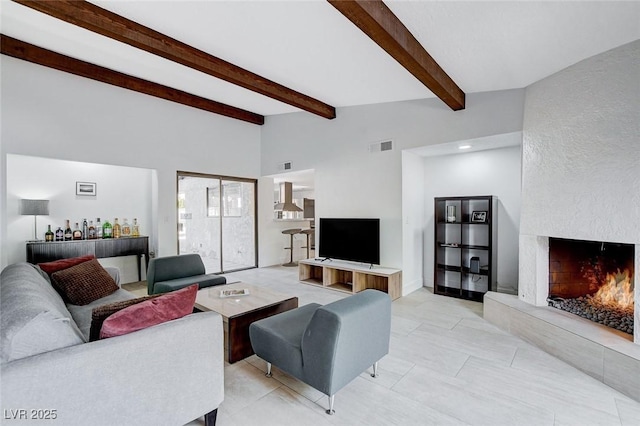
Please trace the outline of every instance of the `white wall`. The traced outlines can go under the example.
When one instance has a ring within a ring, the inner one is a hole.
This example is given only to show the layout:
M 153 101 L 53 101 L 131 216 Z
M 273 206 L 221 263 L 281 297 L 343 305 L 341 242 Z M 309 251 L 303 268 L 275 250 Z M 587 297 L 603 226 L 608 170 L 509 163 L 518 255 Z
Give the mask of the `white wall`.
M 176 215 L 176 170 L 253 178 L 260 176 L 260 127 L 116 87 L 71 75 L 2 55 L 1 114 L 2 121 L 0 161 L 2 180 L 0 199 L 6 200 L 6 154 L 17 154 L 84 162 L 154 169 L 157 173 L 157 233 L 154 237 L 152 249 L 160 255 L 175 254 L 177 250 Z M 6 212 L 9 207 L 5 205 L 0 225 L 3 246 L 0 262 L 4 267 L 8 260 Z
M 290 252 L 284 248 L 290 245 L 290 236 L 282 234 L 283 229 L 295 228 L 306 229 L 310 227 L 310 220 L 274 220 L 274 212 L 273 208 L 275 192 L 274 191 L 275 186 L 274 179 L 270 177 L 262 177 L 258 183 L 259 201 L 260 209 L 258 219 L 258 225 L 261 238 L 259 244 L 259 267 L 264 267 L 283 264 L 289 262 L 290 258 Z M 294 261 L 301 259 L 306 257 L 306 249 L 301 248 L 306 244 L 306 237 L 299 235 L 294 235 Z M 310 195 L 310 193 L 305 193 L 301 190 L 299 194 L 295 194 L 294 198 L 298 198 L 299 195 Z
M 50 200 L 50 215 L 38 217 L 38 238 L 43 239 L 48 224 L 54 232 L 60 226 L 63 230 L 68 218 L 73 229 L 75 221 L 81 224 L 84 218 L 95 221 L 99 216 L 103 224 L 106 218 L 113 224 L 115 216 L 121 225 L 126 217 L 131 225 L 134 217 L 138 219 L 141 235 L 153 235 L 151 193 L 155 172 L 148 169 L 94 164 L 9 154 L 7 158 L 6 184 L 7 188 L 7 208 L 6 212 L 7 232 L 5 240 L 7 249 L 7 263 L 13 263 L 26 260 L 25 241 L 33 238 L 34 226 L 33 216 L 19 216 L 19 202 L 21 198 L 46 199 Z M 101 263 L 117 266 L 121 269 L 122 282 L 137 281 L 137 263 L 135 257 L 101 260 Z M 76 181 L 96 182 L 97 186 L 97 196 L 76 196 Z
M 437 99 L 431 99 L 343 108 L 338 108 L 336 120 L 327 120 L 304 113 L 287 114 L 270 117 L 262 129 L 262 175 L 277 174 L 278 163 L 291 160 L 294 170 L 315 169 L 315 189 L 316 217 L 377 217 L 381 219 L 381 264 L 390 267 L 403 268 L 402 149 L 498 134 L 520 131 L 522 123 L 523 90 L 499 91 L 467 95 L 467 107 L 464 111 L 453 112 Z M 370 143 L 392 139 L 395 145 L 394 151 L 369 153 Z M 403 282 L 413 281 L 413 277 L 403 276 Z
M 408 294 L 425 285 L 424 272 L 424 263 L 429 261 L 425 258 L 424 246 L 425 228 L 427 222 L 425 211 L 424 162 L 424 158 L 405 149 L 402 153 L 402 215 L 403 219 L 402 230 L 402 246 L 403 294 Z
M 422 182 L 425 202 L 424 212 L 424 284 L 433 287 L 434 267 L 434 197 L 488 195 L 496 196 L 498 200 L 497 223 L 497 277 L 498 289 L 504 291 L 516 291 L 518 281 L 518 254 L 521 193 L 521 149 L 519 145 L 509 147 L 468 153 L 428 157 L 423 160 L 424 173 Z M 496 140 L 512 139 L 513 143 L 519 144 L 522 137 L 520 131 L 506 135 L 496 136 Z
M 548 291 L 547 237 L 552 237 L 636 244 L 636 253 L 640 248 L 640 120 L 640 41 L 636 41 L 582 61 L 526 88 L 523 148 L 523 184 L 520 241 L 521 252 L 530 254 L 520 258 L 519 298 L 529 303 L 540 305 L 544 304 Z M 636 269 L 636 301 L 640 295 Z M 640 321 L 640 314 L 636 308 L 636 322 Z
M 158 209 L 152 213 L 152 221 L 157 227 L 157 235 L 153 236 L 152 249 L 160 255 L 175 254 L 177 249 L 176 220 L 176 170 L 253 178 L 277 174 L 280 161 L 293 161 L 294 170 L 316 169 L 316 217 L 339 216 L 379 217 L 382 221 L 382 262 L 385 266 L 403 268 L 402 160 L 400 151 L 409 148 L 522 130 L 523 89 L 467 95 L 467 110 L 454 112 L 436 99 L 432 99 L 338 109 L 338 118 L 327 120 L 305 113 L 285 114 L 268 118 L 262 127 L 236 121 L 198 110 L 35 65 L 2 55 L 1 113 L 2 117 L 0 163 L 2 176 L 6 178 L 6 154 L 16 154 L 94 163 L 153 169 L 157 171 L 157 201 Z M 272 221 L 273 182 L 265 185 L 262 181 L 259 187 L 259 266 L 281 263 L 284 244 L 280 228 L 289 225 Z M 369 153 L 369 143 L 393 138 L 395 150 L 384 153 Z M 3 237 L 0 263 L 7 265 L 7 239 Z M 6 207 L 0 222 L 0 236 L 7 234 Z M 2 179 L 0 199 L 7 200 L 6 179 Z

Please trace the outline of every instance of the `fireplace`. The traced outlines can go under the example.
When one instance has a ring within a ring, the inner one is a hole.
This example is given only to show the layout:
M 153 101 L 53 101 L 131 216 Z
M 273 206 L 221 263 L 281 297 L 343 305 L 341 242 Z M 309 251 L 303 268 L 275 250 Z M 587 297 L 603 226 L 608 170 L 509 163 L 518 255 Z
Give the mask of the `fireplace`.
M 549 288 L 547 301 L 550 306 L 570 312 L 590 320 L 632 335 L 634 327 L 634 290 L 633 286 L 634 264 L 634 245 L 628 244 L 549 238 Z

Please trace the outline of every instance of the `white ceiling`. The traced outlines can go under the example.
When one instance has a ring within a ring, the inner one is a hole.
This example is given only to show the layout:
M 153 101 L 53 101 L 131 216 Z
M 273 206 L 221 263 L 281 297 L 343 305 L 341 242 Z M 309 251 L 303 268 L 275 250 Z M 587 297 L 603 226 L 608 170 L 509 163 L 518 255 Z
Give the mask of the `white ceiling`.
M 310 191 L 315 189 L 315 172 L 312 168 L 308 170 L 294 171 L 268 176 L 274 179 L 274 183 L 277 188 L 279 184 L 285 182 L 291 182 L 293 185 L 293 190 L 298 191 Z
M 502 148 L 517 146 L 521 145 L 522 139 L 522 132 L 514 132 L 512 133 L 495 135 L 467 140 L 463 140 L 420 147 L 407 150 L 409 152 L 422 157 L 433 157 L 446 155 L 459 154 Z
M 93 1 L 95 4 L 298 91 L 337 107 L 434 97 L 434 95 L 326 1 L 160 1 L 156 0 L 124 1 Z M 387 0 L 386 3 L 440 65 L 467 94 L 478 92 L 524 87 L 581 60 L 640 38 L 640 1 L 565 2 L 405 1 Z M 273 100 L 48 16 L 7 0 L 1 0 L 1 32 L 9 36 L 77 58 L 267 116 L 297 111 L 295 107 Z

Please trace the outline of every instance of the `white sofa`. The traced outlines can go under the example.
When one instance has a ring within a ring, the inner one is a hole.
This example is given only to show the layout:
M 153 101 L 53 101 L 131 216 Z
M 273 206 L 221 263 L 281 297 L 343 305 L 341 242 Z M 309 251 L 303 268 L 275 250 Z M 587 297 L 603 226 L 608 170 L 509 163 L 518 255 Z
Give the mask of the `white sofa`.
M 43 272 L 36 266 L 26 263 L 18 263 L 6 267 L 0 276 L 0 341 L 3 362 L 0 366 L 2 420 L 21 419 L 16 424 L 41 424 L 47 418 L 64 425 L 182 425 L 203 416 L 208 424 L 214 424 L 218 407 L 224 397 L 223 336 L 221 315 L 213 312 L 198 313 L 125 335 L 92 342 L 87 341 L 92 308 L 101 304 L 136 297 L 123 289 L 83 307 L 66 306 Z

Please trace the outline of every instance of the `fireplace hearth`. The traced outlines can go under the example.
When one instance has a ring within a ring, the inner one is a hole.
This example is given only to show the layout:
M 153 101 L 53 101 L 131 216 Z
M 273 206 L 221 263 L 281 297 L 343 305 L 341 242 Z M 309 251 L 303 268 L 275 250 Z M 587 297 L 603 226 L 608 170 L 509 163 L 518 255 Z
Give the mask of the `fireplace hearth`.
M 549 296 L 547 300 L 549 306 L 563 310 L 604 325 L 633 335 L 634 323 L 634 291 L 633 286 L 634 260 L 634 246 L 629 244 L 572 240 L 549 238 Z

